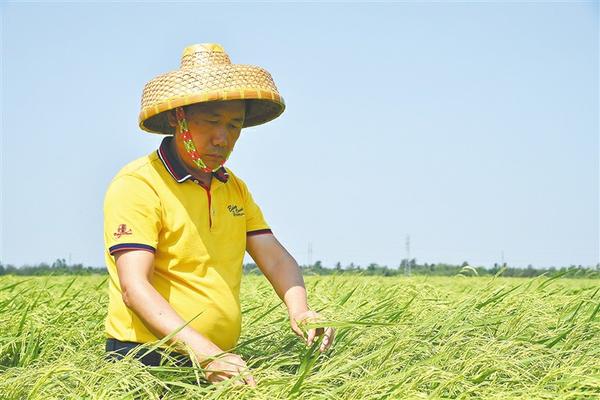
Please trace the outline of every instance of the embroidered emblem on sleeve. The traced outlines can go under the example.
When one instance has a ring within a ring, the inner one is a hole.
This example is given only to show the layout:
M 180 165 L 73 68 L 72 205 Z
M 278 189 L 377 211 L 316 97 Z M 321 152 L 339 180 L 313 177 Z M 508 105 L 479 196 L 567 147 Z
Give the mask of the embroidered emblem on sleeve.
M 120 224 L 117 229 L 117 231 L 113 234 L 115 238 L 115 239 L 119 239 L 121 236 L 126 235 L 130 235 L 132 234 L 132 230 L 127 228 L 126 224 Z

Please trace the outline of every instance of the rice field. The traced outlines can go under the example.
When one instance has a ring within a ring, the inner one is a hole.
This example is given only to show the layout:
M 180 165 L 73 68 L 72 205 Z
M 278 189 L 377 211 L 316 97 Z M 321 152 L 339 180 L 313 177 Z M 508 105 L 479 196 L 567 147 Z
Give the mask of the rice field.
M 104 322 L 107 301 L 106 276 L 17 277 L 4 275 L 0 280 L 0 399 L 263 399 L 286 398 L 311 399 L 511 399 L 600 399 L 600 280 L 538 277 L 534 279 L 469 277 L 433 277 L 393 278 L 350 276 L 306 277 L 310 304 L 339 328 L 332 350 L 324 354 L 307 347 L 290 331 L 286 310 L 264 277 L 245 275 L 242 287 L 243 330 L 237 351 L 249 364 L 257 381 L 257 388 L 233 386 L 230 381 L 212 385 L 204 382 L 201 370 L 171 366 L 146 367 L 132 358 L 113 363 L 104 361 Z

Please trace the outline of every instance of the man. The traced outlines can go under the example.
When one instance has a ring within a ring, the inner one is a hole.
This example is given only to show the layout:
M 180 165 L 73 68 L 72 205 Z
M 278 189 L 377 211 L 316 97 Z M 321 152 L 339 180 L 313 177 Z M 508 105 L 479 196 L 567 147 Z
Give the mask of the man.
M 132 162 L 119 171 L 110 184 L 104 200 L 104 218 L 105 256 L 109 274 L 109 307 L 106 321 L 107 351 L 110 356 L 121 357 L 141 344 L 160 340 L 188 322 L 190 323 L 172 337 L 171 343 L 184 344 L 207 370 L 206 377 L 210 382 L 219 382 L 244 372 L 244 383 L 254 386 L 255 382 L 241 357 L 229 352 L 237 344 L 241 327 L 239 293 L 244 252 L 248 251 L 287 307 L 292 330 L 309 345 L 321 335 L 320 351 L 326 351 L 333 342 L 334 332 L 332 328 L 309 329 L 306 338 L 298 323 L 319 320 L 319 314 L 309 309 L 303 279 L 296 262 L 274 236 L 244 182 L 223 165 L 234 147 L 242 128 L 268 122 L 281 114 L 285 106 L 269 73 L 262 68 L 246 65 L 233 65 L 220 45 L 202 44 L 187 47 L 184 51 L 180 69 L 154 78 L 144 88 L 139 123 L 143 130 L 166 135 L 157 151 Z M 157 365 L 161 362 L 160 352 L 150 352 L 139 360 L 148 365 Z M 185 365 L 191 365 L 189 359 L 177 358 Z

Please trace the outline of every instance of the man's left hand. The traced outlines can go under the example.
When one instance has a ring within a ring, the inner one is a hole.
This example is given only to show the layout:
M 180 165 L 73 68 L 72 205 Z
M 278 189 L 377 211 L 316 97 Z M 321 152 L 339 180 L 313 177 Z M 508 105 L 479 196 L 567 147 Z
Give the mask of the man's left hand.
M 327 351 L 332 345 L 335 334 L 335 330 L 331 327 L 325 328 L 321 327 L 319 328 L 309 328 L 307 338 L 303 331 L 298 325 L 302 322 L 318 322 L 324 319 L 322 316 L 316 312 L 311 310 L 299 312 L 293 314 L 289 314 L 291 328 L 293 332 L 304 340 L 307 346 L 311 346 L 316 337 L 323 335 L 323 340 L 319 349 L 322 352 Z

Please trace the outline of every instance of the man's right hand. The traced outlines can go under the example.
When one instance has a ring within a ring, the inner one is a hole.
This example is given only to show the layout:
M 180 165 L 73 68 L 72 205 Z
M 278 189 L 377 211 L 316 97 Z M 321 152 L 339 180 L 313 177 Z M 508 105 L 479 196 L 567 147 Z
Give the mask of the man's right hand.
M 241 385 L 246 384 L 252 387 L 257 386 L 254 378 L 250 373 L 245 361 L 238 355 L 231 353 L 226 353 L 204 365 L 205 373 L 208 381 L 212 383 L 220 382 L 240 375 L 243 379 L 242 381 L 238 380 L 234 382 L 234 385 Z

